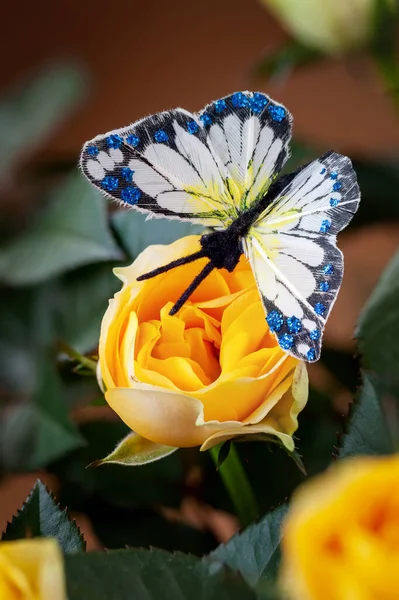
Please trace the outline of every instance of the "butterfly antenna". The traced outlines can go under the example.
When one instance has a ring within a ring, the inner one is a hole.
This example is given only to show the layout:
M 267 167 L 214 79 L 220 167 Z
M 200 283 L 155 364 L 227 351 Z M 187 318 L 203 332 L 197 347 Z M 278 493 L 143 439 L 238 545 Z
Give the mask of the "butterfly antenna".
M 168 271 L 174 268 L 194 261 L 205 256 L 204 250 L 200 250 L 200 251 L 173 261 L 165 265 L 137 277 L 137 281 L 141 281 L 149 279 Z
M 211 272 L 215 267 L 211 260 L 195 278 L 189 286 L 180 297 L 171 309 L 169 314 L 172 315 L 176 314 L 200 284 Z

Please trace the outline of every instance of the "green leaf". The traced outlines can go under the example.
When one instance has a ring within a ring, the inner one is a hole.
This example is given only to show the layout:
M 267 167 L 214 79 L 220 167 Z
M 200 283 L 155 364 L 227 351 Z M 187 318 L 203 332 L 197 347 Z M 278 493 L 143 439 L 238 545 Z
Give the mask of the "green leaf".
M 94 552 L 79 556 L 68 556 L 65 560 L 68 596 L 69 600 L 142 600 L 255 600 L 255 594 L 242 580 L 220 564 L 209 565 L 194 557 L 181 554 L 172 554 L 159 550 L 140 550 L 131 549 L 98 553 Z
M 32 285 L 86 264 L 103 261 L 120 260 L 122 256 L 108 229 L 104 201 L 100 194 L 79 175 L 74 175 L 55 195 L 52 202 L 27 232 L 0 248 L 0 280 L 11 285 Z
M 11 92 L 0 104 L 0 129 L 2 133 L 0 140 L 0 177 L 8 174 L 18 155 L 26 154 L 42 143 L 47 136 L 54 133 L 54 129 L 77 104 L 83 98 L 85 87 L 85 81 L 82 73 L 71 65 L 65 64 L 56 64 L 45 69 L 29 82 L 25 81 Z
M 374 370 L 383 380 L 399 383 L 398 369 L 399 359 L 399 253 L 398 251 L 385 270 L 379 282 L 370 297 L 360 316 L 355 334 L 359 341 L 359 349 L 363 359 L 363 363 L 366 368 Z
M 121 281 L 113 274 L 112 265 L 102 264 L 86 266 L 67 274 L 61 279 L 58 290 L 57 302 L 55 307 L 56 313 L 56 320 L 59 339 L 67 344 L 77 351 L 83 353 L 87 352 L 97 347 L 99 338 L 101 321 L 108 306 L 108 302 L 121 287 Z
M 79 433 L 69 419 L 67 407 L 62 396 L 62 388 L 54 366 L 45 352 L 39 359 L 37 366 L 37 386 L 33 397 L 20 406 L 15 407 L 3 424 L 2 431 L 2 437 L 5 466 L 10 470 L 21 469 L 29 469 L 33 470 L 46 465 L 52 461 L 85 444 L 85 440 Z
M 22 290 L 0 289 L 2 304 L 0 315 L 0 379 L 2 387 L 23 397 L 32 395 L 36 386 L 37 356 L 41 348 L 50 342 L 52 334 L 52 316 L 50 308 L 52 300 L 52 290 L 47 286 Z
M 281 525 L 288 509 L 288 505 L 282 505 L 261 519 L 259 523 L 251 525 L 241 533 L 236 534 L 226 543 L 221 545 L 206 558 L 206 562 L 219 561 L 233 569 L 239 571 L 245 580 L 251 587 L 255 587 L 264 580 L 276 577 L 280 559 Z
M 204 231 L 203 227 L 186 222 L 182 222 L 177 220 L 169 220 L 162 218 L 154 218 L 146 221 L 147 215 L 134 211 L 117 211 L 112 216 L 112 224 L 118 237 L 120 238 L 122 246 L 132 259 L 136 258 L 147 246 L 154 244 L 168 244 L 182 237 L 189 235 L 200 234 Z
M 343 442 L 339 452 L 339 458 L 345 458 L 356 455 L 379 455 L 393 453 L 395 449 L 392 437 L 382 405 L 379 399 L 378 389 L 376 381 L 372 376 L 364 372 L 363 375 L 363 384 L 356 399 L 348 426 L 348 432 L 343 438 Z
M 6 541 L 36 537 L 52 537 L 56 539 L 66 555 L 85 551 L 86 545 L 78 527 L 75 522 L 70 520 L 66 511 L 61 509 L 55 502 L 53 497 L 42 482 L 38 480 L 22 507 L 17 514 L 8 525 L 2 537 L 2 541 Z
M 88 466 L 97 467 L 107 463 L 117 464 L 127 466 L 140 466 L 157 461 L 175 452 L 179 448 L 157 444 L 144 438 L 136 433 L 132 432 L 125 437 L 107 457 L 93 462 Z

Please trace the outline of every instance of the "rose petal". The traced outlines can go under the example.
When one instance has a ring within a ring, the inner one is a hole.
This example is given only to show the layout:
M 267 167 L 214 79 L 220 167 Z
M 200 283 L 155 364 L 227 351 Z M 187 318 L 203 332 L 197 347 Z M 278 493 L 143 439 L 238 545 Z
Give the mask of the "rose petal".
M 28 583 L 30 591 L 20 597 L 37 598 L 41 600 L 66 600 L 66 589 L 62 553 L 55 539 L 23 539 L 12 542 L 2 542 L 0 549 L 1 558 L 6 561 L 12 566 L 13 573 L 18 575 L 17 579 L 13 578 L 12 591 L 16 585 L 18 592 L 22 592 Z M 20 585 L 22 582 L 22 590 Z
M 277 430 L 272 426 L 268 424 L 265 419 L 265 422 L 261 422 L 256 425 L 242 425 L 241 423 L 235 428 L 233 427 L 224 431 L 218 432 L 209 437 L 200 447 L 200 451 L 204 451 L 208 450 L 214 446 L 240 435 L 252 435 L 260 433 L 269 434 L 278 437 L 290 453 L 294 450 L 295 446 L 294 442 L 291 436 Z
M 286 440 L 297 427 L 297 414 L 306 401 L 303 379 L 297 375 L 297 386 L 301 382 L 301 393 L 290 390 L 297 361 L 282 352 L 268 329 L 257 289 L 247 260 L 243 256 L 234 272 L 215 271 L 202 284 L 176 316 L 169 316 L 169 309 L 207 261 L 203 259 L 143 282 L 136 282 L 137 275 L 199 250 L 199 236 L 188 236 L 168 246 L 153 246 L 146 249 L 131 266 L 115 271 L 125 284 L 115 296 L 104 318 L 100 343 L 100 359 L 108 403 L 135 432 L 153 443 L 176 447 L 201 445 L 209 438 L 223 435 L 225 440 L 248 427 L 261 427 L 260 431 L 279 436 L 289 448 L 293 443 Z
M 106 400 L 111 407 L 129 427 L 140 435 L 156 443 L 169 446 L 188 447 L 200 445 L 216 428 L 196 427 L 196 421 L 202 410 L 202 404 L 198 399 L 189 397 L 177 392 L 170 392 L 166 390 L 157 391 L 151 386 L 147 386 L 147 389 L 138 389 L 114 388 L 106 391 Z

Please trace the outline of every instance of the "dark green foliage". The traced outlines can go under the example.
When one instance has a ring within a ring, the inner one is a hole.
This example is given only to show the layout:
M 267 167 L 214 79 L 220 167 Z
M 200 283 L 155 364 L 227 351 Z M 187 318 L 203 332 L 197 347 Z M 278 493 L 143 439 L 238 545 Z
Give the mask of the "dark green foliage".
M 35 470 L 85 444 L 84 440 L 69 418 L 67 406 L 63 397 L 63 389 L 54 365 L 45 352 L 37 357 L 36 383 L 31 397 L 24 403 L 14 408 L 9 417 L 2 424 L 2 433 L 0 446 L 5 467 L 10 470 Z
M 264 579 L 275 578 L 280 560 L 280 546 L 282 521 L 287 512 L 288 506 L 284 505 L 267 514 L 259 523 L 251 525 L 241 533 L 236 534 L 225 544 L 221 545 L 208 556 L 206 561 L 219 561 L 240 573 L 247 582 L 254 588 Z
M 65 554 L 71 554 L 85 551 L 85 542 L 75 522 L 69 518 L 66 510 L 61 510 L 54 500 L 52 496 L 42 482 L 38 480 L 35 486 L 24 504 L 17 514 L 8 525 L 2 537 L 2 541 L 10 541 L 24 538 L 41 537 L 52 537 L 56 539 Z
M 104 199 L 78 174 L 74 174 L 54 195 L 50 204 L 26 233 L 16 238 L 0 249 L 0 282 L 10 285 L 30 285 L 39 283 L 86 264 L 122 259 L 123 255 L 116 245 L 110 234 L 107 224 Z
M 365 306 L 360 316 L 357 329 L 355 334 L 359 341 L 359 349 L 361 353 L 363 365 L 367 368 L 375 370 L 379 376 L 399 387 L 399 374 L 398 370 L 399 358 L 399 255 L 398 252 L 389 264 Z
M 160 550 L 135 550 L 131 549 L 102 553 L 92 553 L 77 557 L 66 557 L 66 568 L 69 600 L 132 600 L 203 600 L 255 600 L 255 593 L 238 576 L 219 564 L 209 565 L 193 557 L 180 554 L 169 554 Z
M 348 433 L 343 436 L 343 442 L 339 452 L 339 457 L 344 458 L 355 455 L 375 455 L 388 454 L 396 451 L 393 437 L 387 419 L 387 414 L 384 409 L 382 389 L 378 387 L 378 383 L 376 379 L 364 372 L 363 375 L 363 383 L 352 408 L 352 413 L 348 425 Z

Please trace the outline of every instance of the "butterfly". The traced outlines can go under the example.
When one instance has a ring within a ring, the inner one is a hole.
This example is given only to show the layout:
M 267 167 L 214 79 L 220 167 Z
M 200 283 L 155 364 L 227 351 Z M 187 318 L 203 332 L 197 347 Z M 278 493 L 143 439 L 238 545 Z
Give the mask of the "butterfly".
M 360 193 L 350 159 L 331 151 L 290 174 L 276 178 L 288 158 L 293 118 L 286 108 L 263 93 L 237 92 L 211 103 L 198 113 L 192 113 L 180 108 L 149 116 L 133 124 L 96 137 L 84 145 L 81 156 L 81 169 L 93 185 L 121 203 L 153 216 L 190 221 L 215 229 L 200 238 L 201 249 L 194 254 L 183 257 L 139 277 L 142 281 L 205 256 L 210 260 L 172 308 L 171 314 L 175 314 L 205 277 L 215 268 L 233 271 L 243 252 L 247 256 L 256 280 L 269 328 L 284 351 L 299 359 L 312 362 L 319 358 L 325 323 L 336 299 L 343 275 L 343 255 L 336 245 L 336 234 L 347 225 L 358 208 Z

